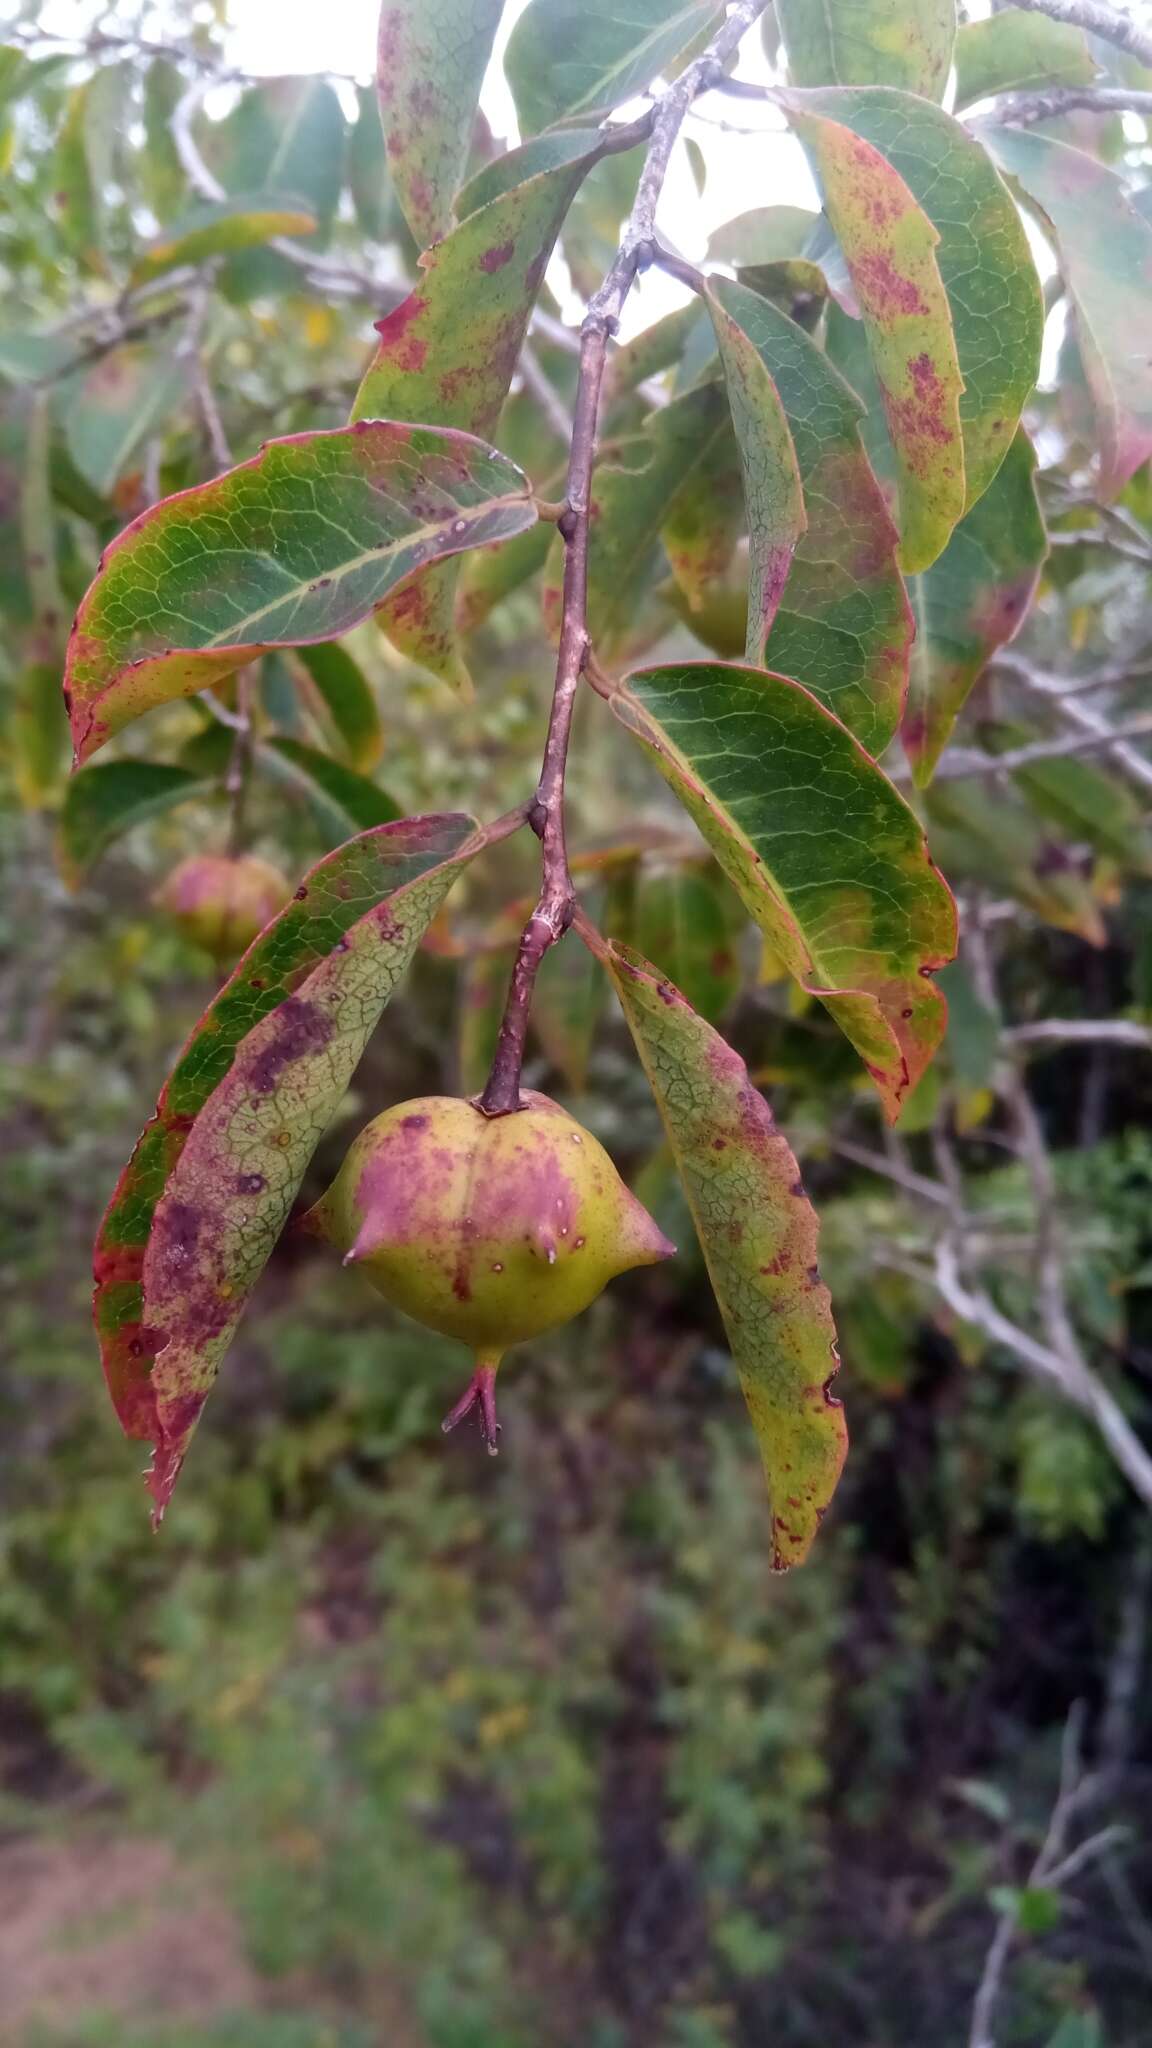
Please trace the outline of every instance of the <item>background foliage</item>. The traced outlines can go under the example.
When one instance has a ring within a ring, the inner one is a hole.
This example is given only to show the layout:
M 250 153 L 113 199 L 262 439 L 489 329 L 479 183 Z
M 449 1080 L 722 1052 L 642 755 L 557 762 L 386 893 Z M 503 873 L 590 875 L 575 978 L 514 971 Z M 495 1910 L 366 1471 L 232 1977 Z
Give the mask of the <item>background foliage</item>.
M 633 940 L 737 1046 L 804 1163 L 841 1336 L 853 1451 L 837 1502 L 805 1571 L 771 1582 L 761 1467 L 653 1101 L 599 973 L 573 940 L 545 961 L 528 1071 L 607 1141 L 683 1255 L 625 1283 L 510 1370 L 500 1466 L 435 1427 L 458 1387 L 459 1353 L 401 1321 L 291 1231 L 277 1246 L 196 1444 L 196 1472 L 159 1542 L 149 1539 L 133 1458 L 106 1411 L 88 1315 L 90 1244 L 106 1194 L 177 1050 L 214 991 L 213 967 L 152 902 L 172 866 L 234 832 L 236 681 L 160 706 L 71 781 L 59 682 L 67 622 L 124 521 L 283 436 L 345 424 L 375 318 L 400 308 L 449 195 L 471 174 L 456 214 L 524 191 L 479 120 L 469 159 L 388 172 L 375 93 L 354 81 L 234 78 L 220 17 L 125 4 L 63 41 L 23 12 L 0 65 L 2 812 L 0 1555 L 0 1872 L 18 1937 L 0 1960 L 0 2040 L 142 2048 L 517 2048 L 540 2041 L 604 2048 L 963 2044 L 996 1929 L 1013 1930 L 994 2038 L 1029 2048 L 1134 2048 L 1146 2038 L 1152 1943 L 1146 1635 L 1152 1066 L 1147 725 L 1150 411 L 1130 339 L 1147 325 L 1148 77 L 1113 45 L 1018 9 L 954 30 L 951 7 L 917 7 L 921 37 L 884 38 L 882 7 L 853 4 L 869 65 L 842 77 L 797 0 L 764 21 L 765 56 L 800 94 L 836 232 L 761 206 L 720 231 L 710 255 L 738 278 L 618 348 L 610 363 L 590 617 L 612 668 L 659 662 L 614 702 L 624 724 L 665 718 L 677 662 L 745 654 L 747 547 L 736 442 L 702 369 L 727 314 L 772 347 L 807 511 L 755 498 L 752 543 L 796 546 L 782 605 L 748 653 L 802 679 L 879 752 L 897 723 L 897 515 L 917 626 L 903 740 L 884 762 L 921 810 L 964 915 L 946 1042 L 890 1135 L 852 1049 L 759 933 L 645 757 L 598 702 L 581 705 L 570 788 L 583 901 L 605 932 Z M 250 692 L 255 744 L 243 836 L 294 877 L 353 833 L 421 809 L 496 815 L 532 783 L 553 665 L 555 543 L 543 524 L 447 569 L 472 687 L 453 697 L 422 641 L 363 618 L 336 644 L 266 654 Z M 984 460 L 1033 341 L 1015 242 L 995 278 L 1017 310 L 964 298 L 972 161 L 926 98 L 910 141 L 867 97 L 875 83 L 940 96 L 961 110 L 1010 92 L 1095 95 L 985 135 L 1021 190 L 1047 302 L 1044 374 L 996 477 L 968 511 L 924 492 L 888 437 L 860 322 L 843 309 L 855 225 L 834 199 L 839 138 L 821 89 L 853 88 L 860 126 L 933 219 L 954 325 L 965 446 Z M 419 955 L 304 1183 L 315 1197 L 360 1121 L 388 1100 L 483 1083 L 516 935 L 535 888 L 531 845 L 512 841 L 469 870 Z M 489 434 L 547 499 L 561 496 L 574 314 L 610 262 L 641 159 L 625 151 L 565 187 L 561 250 L 506 403 L 438 422 Z M 685 6 L 639 70 L 592 31 L 597 10 L 534 2 L 506 55 L 525 132 L 563 118 L 532 170 L 586 169 L 597 119 L 714 27 L 716 9 Z M 225 1912 L 230 1968 L 181 1978 L 122 1857 L 210 1955 Z M 704 176 L 717 122 L 768 118 L 740 92 L 710 94 L 684 131 Z M 90 1893 L 35 1940 L 15 1909 L 69 1868 Z M 852 531 L 848 506 L 874 540 L 870 573 L 845 597 L 818 570 Z M 1042 1850 L 1055 1804 L 1078 1866 Z M 549 60 L 545 30 L 582 56 L 570 71 Z

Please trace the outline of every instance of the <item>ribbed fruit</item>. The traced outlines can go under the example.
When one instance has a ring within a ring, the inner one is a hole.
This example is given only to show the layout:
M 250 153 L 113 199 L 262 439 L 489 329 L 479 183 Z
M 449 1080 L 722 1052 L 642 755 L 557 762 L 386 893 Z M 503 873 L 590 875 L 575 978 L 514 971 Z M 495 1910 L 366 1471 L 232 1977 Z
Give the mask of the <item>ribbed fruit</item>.
M 291 884 L 277 867 L 253 854 L 235 856 L 195 855 L 185 860 L 168 876 L 156 894 L 156 902 L 167 911 L 184 934 L 222 962 L 237 958 L 272 918 L 278 914 L 292 897 Z
M 479 1402 L 490 1447 L 494 1449 L 493 1375 L 505 1348 L 571 1320 L 619 1273 L 668 1258 L 675 1249 L 623 1183 L 605 1149 L 560 1106 L 543 1095 L 526 1091 L 520 1111 L 489 1119 L 467 1100 L 434 1096 L 405 1102 L 378 1116 L 355 1140 L 333 1185 L 305 1221 L 356 1263 L 389 1302 L 429 1328 L 469 1343 L 477 1353 L 477 1377 L 445 1427 Z

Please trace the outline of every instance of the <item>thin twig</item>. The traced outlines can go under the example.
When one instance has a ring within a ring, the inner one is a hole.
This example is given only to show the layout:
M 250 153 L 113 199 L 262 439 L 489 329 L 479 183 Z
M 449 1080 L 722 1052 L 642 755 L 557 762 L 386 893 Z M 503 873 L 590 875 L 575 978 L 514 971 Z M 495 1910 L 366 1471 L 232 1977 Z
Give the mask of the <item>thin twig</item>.
M 1084 1711 L 1079 1702 L 1070 1711 L 1063 1735 L 1059 1786 L 1043 1841 L 1026 1878 L 1025 1888 L 1057 1890 L 1093 1860 L 1103 1857 L 1128 1832 L 1117 1824 L 1106 1827 L 1067 1853 L 1065 1848 L 1071 1823 L 1083 1805 L 1091 1783 L 1082 1770 L 1081 1745 Z M 993 2024 L 1008 1959 L 1019 1926 L 1015 1900 L 998 1917 L 973 2004 L 968 2048 L 996 2048 Z
M 633 206 L 608 275 L 589 303 L 581 329 L 580 358 L 566 489 L 566 509 L 558 525 L 566 548 L 560 639 L 551 708 L 539 780 L 529 819 L 542 847 L 542 884 L 539 900 L 522 933 L 489 1078 L 477 1104 L 489 1116 L 509 1114 L 519 1108 L 521 1070 L 534 985 L 544 953 L 570 928 L 575 908 L 575 893 L 567 855 L 564 809 L 566 764 L 577 691 L 588 656 L 587 595 L 590 501 L 600 397 L 609 339 L 617 331 L 621 310 L 639 271 L 652 259 L 657 207 L 677 137 L 694 98 L 712 83 L 746 32 L 763 11 L 767 0 L 740 0 L 709 45 L 652 106 L 650 136 Z
M 253 664 L 237 672 L 236 685 L 237 714 L 234 723 L 234 738 L 224 785 L 229 801 L 228 855 L 237 858 L 245 850 L 247 825 L 247 803 L 252 771 L 254 740 L 253 716 L 256 672 Z
M 543 369 L 531 346 L 526 344 L 521 350 L 519 368 L 524 385 L 536 399 L 548 422 L 561 440 L 567 445 L 571 439 L 574 423 L 563 401 Z
M 1059 716 L 1082 733 L 1096 736 L 1109 751 L 1114 765 L 1143 790 L 1152 790 L 1152 763 L 1125 742 L 1107 716 L 1069 696 L 1069 692 L 1060 686 L 1060 679 L 1050 676 L 1013 651 L 1001 649 L 992 666 L 1011 672 L 1031 689 L 1047 698 Z
M 1062 87 L 1044 91 L 1006 95 L 984 119 L 984 124 L 1028 126 L 1075 111 L 1084 111 L 1097 113 L 1130 112 L 1144 116 L 1152 115 L 1152 92 L 1120 87 Z
M 1008 1028 L 1003 1035 L 1004 1042 L 1010 1045 L 1055 1044 L 1114 1044 L 1152 1051 L 1152 1029 L 1132 1020 L 1094 1020 L 1046 1019 Z
M 1152 713 L 1146 711 L 1112 727 L 1103 719 L 1099 725 L 1086 723 L 1075 733 L 1028 743 L 999 755 L 990 755 L 974 750 L 959 750 L 945 757 L 936 771 L 936 780 L 963 779 L 1009 773 L 1045 760 L 1080 756 L 1117 747 L 1130 739 L 1152 735 Z M 904 779 L 902 775 L 894 775 L 892 779 Z
M 1133 56 L 1144 65 L 1152 66 L 1152 34 L 1142 29 L 1126 14 L 1102 0 L 1015 0 L 1015 4 L 1096 35 Z
M 177 356 L 190 364 L 192 389 L 204 428 L 209 450 L 218 473 L 231 467 L 234 459 L 209 377 L 204 354 L 203 336 L 212 299 L 215 265 L 208 265 L 200 276 L 191 297 L 188 324 L 176 350 Z

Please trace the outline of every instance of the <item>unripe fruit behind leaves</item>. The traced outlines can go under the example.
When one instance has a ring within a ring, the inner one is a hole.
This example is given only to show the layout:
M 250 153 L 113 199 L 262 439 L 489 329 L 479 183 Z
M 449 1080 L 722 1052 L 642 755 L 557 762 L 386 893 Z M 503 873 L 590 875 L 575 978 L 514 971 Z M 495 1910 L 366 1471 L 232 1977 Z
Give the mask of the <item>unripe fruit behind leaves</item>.
M 604 1148 L 559 1106 L 541 1093 L 524 1092 L 522 1110 L 490 1119 L 467 1100 L 433 1096 L 402 1103 L 376 1118 L 355 1140 L 333 1185 L 305 1221 L 358 1264 L 385 1299 L 428 1327 L 474 1346 L 480 1372 L 491 1374 L 505 1348 L 569 1321 L 591 1303 L 610 1279 L 630 1268 L 657 1263 L 675 1250 L 624 1184 Z
M 280 912 L 292 897 L 291 884 L 278 868 L 253 854 L 235 856 L 193 855 L 177 866 L 156 893 L 155 902 L 169 913 L 183 933 L 221 962 L 237 959 L 270 920 Z

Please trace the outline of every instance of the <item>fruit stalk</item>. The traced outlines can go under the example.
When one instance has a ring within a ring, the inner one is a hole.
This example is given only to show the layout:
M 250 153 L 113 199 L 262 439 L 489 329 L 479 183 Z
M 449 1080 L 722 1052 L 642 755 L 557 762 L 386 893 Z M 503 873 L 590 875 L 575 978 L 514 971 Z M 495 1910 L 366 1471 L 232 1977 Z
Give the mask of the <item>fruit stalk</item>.
M 506 1115 L 520 1108 L 520 1082 L 529 1015 L 536 978 L 545 953 L 564 935 L 572 921 L 576 901 L 565 838 L 565 776 L 576 694 L 590 651 L 587 621 L 587 579 L 591 495 L 599 406 L 609 339 L 617 331 L 621 311 L 638 273 L 653 259 L 656 209 L 681 125 L 696 97 L 711 86 L 746 31 L 762 13 L 768 0 L 740 0 L 701 56 L 684 70 L 657 102 L 636 198 L 613 263 L 589 305 L 582 325 L 579 368 L 564 506 L 558 525 L 566 547 L 560 638 L 552 701 L 540 775 L 528 819 L 543 848 L 540 898 L 521 936 L 490 1074 L 476 1105 L 489 1117 Z

